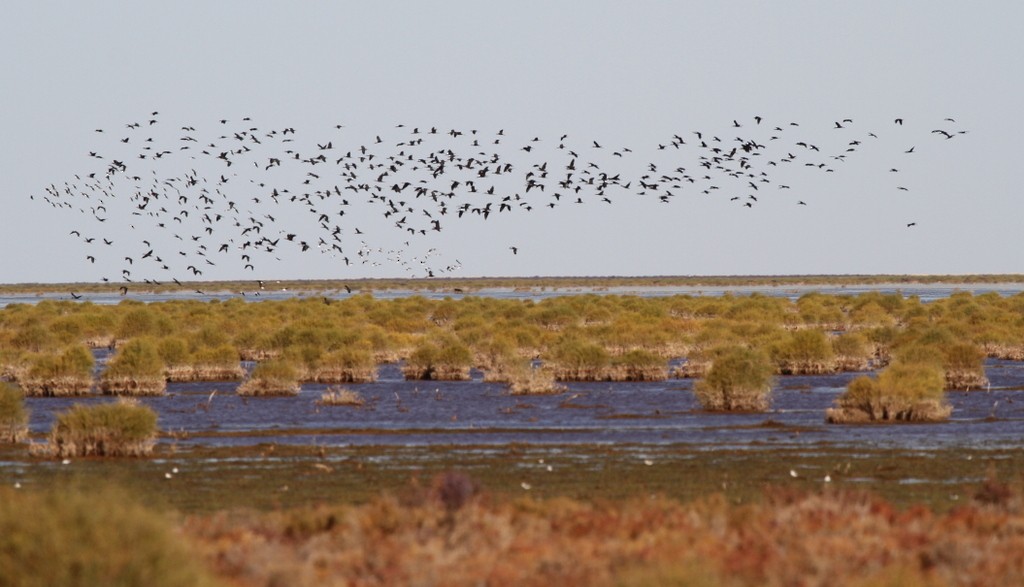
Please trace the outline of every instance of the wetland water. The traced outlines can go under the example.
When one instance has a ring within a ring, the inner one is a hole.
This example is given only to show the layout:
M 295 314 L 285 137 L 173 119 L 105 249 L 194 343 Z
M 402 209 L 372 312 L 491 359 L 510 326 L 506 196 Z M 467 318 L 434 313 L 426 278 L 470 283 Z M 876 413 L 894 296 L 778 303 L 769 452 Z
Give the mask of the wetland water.
M 112 479 L 185 510 L 213 510 L 231 505 L 274 508 L 286 503 L 318 503 L 326 494 L 354 501 L 369 499 L 383 488 L 404 488 L 411 475 L 454 468 L 470 471 L 490 487 L 523 491 L 527 482 L 535 495 L 621 498 L 654 491 L 688 500 L 722 490 L 731 500 L 757 497 L 767 484 L 820 482 L 827 473 L 836 481 L 866 486 L 899 503 L 927 502 L 947 508 L 964 494 L 959 485 L 979 483 L 993 467 L 1002 476 L 1019 476 L 1024 467 L 1024 362 L 987 360 L 988 390 L 948 393 L 953 412 L 950 421 L 938 424 L 828 425 L 823 415 L 855 374 L 777 377 L 770 411 L 756 414 L 714 414 L 701 411 L 692 391 L 693 380 L 634 383 L 568 383 L 565 393 L 549 396 L 510 396 L 504 385 L 484 383 L 476 371 L 472 382 L 405 381 L 397 364 L 382 365 L 375 383 L 346 386 L 366 398 L 363 408 L 316 405 L 325 385 L 306 384 L 295 397 L 243 398 L 234 394 L 238 383 L 169 383 L 166 396 L 141 400 L 158 411 L 161 434 L 154 458 L 139 460 L 78 459 L 69 467 L 56 460 L 31 457 L 23 447 L 0 448 L 0 482 L 51 484 L 76 479 L 89 483 Z M 795 298 L 811 291 L 852 294 L 874 291 L 915 295 L 928 302 L 961 291 L 1014 295 L 1024 290 L 1023 285 L 904 285 L 852 287 L 640 288 L 475 291 L 468 295 L 531 299 L 586 293 L 643 295 L 768 295 Z M 58 413 L 77 403 L 109 402 L 99 395 L 80 398 L 27 398 L 33 442 L 42 442 Z M 227 299 L 233 295 L 129 295 L 140 301 Z M 375 297 L 461 297 L 450 292 L 374 292 Z M 61 295 L 0 296 L 0 305 L 67 298 Z M 266 292 L 259 299 L 281 299 L 322 293 Z M 119 303 L 120 295 L 85 295 L 95 303 Z M 168 483 L 170 467 L 179 467 L 183 474 Z M 342 300 L 349 294 L 330 292 L 325 295 Z M 551 475 L 553 471 L 572 470 L 572 475 Z M 95 351 L 102 363 L 108 351 Z
M 752 414 L 716 414 L 701 411 L 692 392 L 692 380 L 634 383 L 568 383 L 565 393 L 547 396 L 510 396 L 502 384 L 483 383 L 479 376 L 466 382 L 404 381 L 397 364 L 382 365 L 378 382 L 345 386 L 359 392 L 367 402 L 363 407 L 317 405 L 324 384 L 305 384 L 297 397 L 245 398 L 235 395 L 236 383 L 171 383 L 166 396 L 141 400 L 156 410 L 165 436 L 159 441 L 181 447 L 239 447 L 269 444 L 339 447 L 358 446 L 423 447 L 494 446 L 516 443 L 544 446 L 588 445 L 685 446 L 696 449 L 763 450 L 782 448 L 813 450 L 817 448 L 927 450 L 962 448 L 1005 450 L 1024 447 L 1024 362 L 989 360 L 985 365 L 991 389 L 947 394 L 954 409 L 950 422 L 936 424 L 868 425 L 825 425 L 824 414 L 856 372 L 822 376 L 788 376 L 776 378 L 770 412 Z M 74 403 L 111 401 L 103 397 L 79 398 L 27 398 L 33 434 L 43 435 L 51 426 L 56 414 Z

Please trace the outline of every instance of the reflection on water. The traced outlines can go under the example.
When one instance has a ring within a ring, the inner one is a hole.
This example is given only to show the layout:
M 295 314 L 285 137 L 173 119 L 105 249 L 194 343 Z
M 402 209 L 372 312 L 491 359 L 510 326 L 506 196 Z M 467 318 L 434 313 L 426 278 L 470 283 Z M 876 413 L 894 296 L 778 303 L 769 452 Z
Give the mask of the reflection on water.
M 324 385 L 306 384 L 296 397 L 244 398 L 233 393 L 237 383 L 171 383 L 166 397 L 142 399 L 159 413 L 161 429 L 168 435 L 160 442 L 220 446 L 268 443 L 315 445 L 470 446 L 504 445 L 511 442 L 534 444 L 685 444 L 697 447 L 763 450 L 775 446 L 929 449 L 955 447 L 988 448 L 1024 447 L 1024 363 L 990 360 L 985 367 L 992 385 L 989 391 L 951 392 L 947 396 L 955 411 L 950 422 L 939 424 L 868 425 L 825 425 L 824 413 L 854 374 L 778 377 L 770 412 L 762 414 L 716 414 L 699 411 L 690 380 L 635 383 L 569 383 L 567 392 L 553 396 L 509 396 L 504 385 L 474 381 L 454 382 L 403 381 L 397 365 L 383 365 L 378 382 L 346 386 L 359 392 L 368 402 L 361 408 L 317 406 Z M 46 433 L 57 413 L 73 404 L 112 401 L 103 397 L 80 398 L 28 398 L 33 433 Z

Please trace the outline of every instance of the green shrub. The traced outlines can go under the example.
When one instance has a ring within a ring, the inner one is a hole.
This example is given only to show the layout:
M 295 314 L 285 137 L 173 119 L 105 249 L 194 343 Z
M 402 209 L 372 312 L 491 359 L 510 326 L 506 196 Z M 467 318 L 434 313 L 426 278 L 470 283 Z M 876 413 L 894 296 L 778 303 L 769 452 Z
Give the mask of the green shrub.
M 24 395 L 20 389 L 5 382 L 0 381 L 0 441 L 9 443 L 20 442 L 26 438 L 28 433 L 28 427 L 29 413 L 24 404 Z
M 715 359 L 705 378 L 695 383 L 694 390 L 697 398 L 706 410 L 719 411 L 762 411 L 768 409 L 774 367 L 767 357 L 759 351 L 742 347 L 731 347 L 721 352 Z
M 50 434 L 48 451 L 57 457 L 80 456 L 147 456 L 152 452 L 157 432 L 157 415 L 154 410 L 131 399 L 121 399 L 115 402 L 88 406 L 78 404 L 58 415 Z
M 122 491 L 110 488 L 97 489 L 93 487 L 59 491 L 54 489 L 28 490 L 3 487 L 0 491 L 0 571 L 0 587 L 84 587 L 101 586 L 114 587 L 200 587 L 214 584 L 199 563 L 197 554 L 188 550 L 165 516 L 141 506 Z

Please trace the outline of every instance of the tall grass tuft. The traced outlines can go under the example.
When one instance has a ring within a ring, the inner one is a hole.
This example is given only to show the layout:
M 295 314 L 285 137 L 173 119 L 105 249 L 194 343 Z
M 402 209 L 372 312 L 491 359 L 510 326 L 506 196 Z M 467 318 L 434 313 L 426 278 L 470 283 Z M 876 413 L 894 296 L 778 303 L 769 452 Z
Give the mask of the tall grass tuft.
M 24 395 L 20 389 L 8 383 L 0 381 L 0 442 L 15 443 L 25 440 L 28 434 L 28 426 L 29 413 L 24 404 Z
M 847 333 L 834 337 L 831 342 L 835 357 L 836 369 L 840 371 L 868 371 L 871 367 L 871 360 L 873 353 L 873 349 L 868 339 L 861 334 L 855 333 Z
M 78 344 L 67 347 L 59 355 L 42 354 L 35 357 L 28 370 L 19 382 L 27 396 L 66 396 L 83 395 L 90 392 L 93 384 L 92 372 L 94 361 L 92 354 L 84 345 Z
M 54 586 L 79 587 L 103 586 L 108 587 L 201 587 L 214 585 L 198 556 L 187 547 L 166 516 L 140 505 L 123 491 L 111 488 L 40 489 L 32 491 L 2 487 L 0 494 L 0 587 L 47 587 Z
M 115 402 L 88 406 L 78 404 L 58 415 L 51 431 L 46 451 L 57 457 L 84 456 L 125 456 L 138 457 L 151 455 L 154 446 L 157 430 L 157 415 L 155 411 L 134 399 L 122 398 Z
M 881 372 L 877 378 L 863 376 L 851 381 L 844 393 L 837 398 L 836 407 L 826 411 L 826 421 L 832 423 L 851 423 L 913 421 L 940 421 L 948 419 L 952 409 L 944 400 L 944 376 L 940 367 L 927 363 L 894 363 Z
M 606 349 L 598 344 L 581 340 L 573 337 L 569 337 L 560 342 L 552 351 L 552 361 L 556 379 L 562 381 L 599 381 L 608 380 L 611 361 L 611 357 Z
M 312 380 L 321 383 L 361 383 L 375 381 L 377 366 L 372 354 L 369 350 L 355 347 L 346 347 L 326 353 L 321 358 L 313 371 Z
M 403 367 L 404 377 L 409 380 L 469 380 L 473 356 L 468 347 L 459 341 L 451 339 L 442 339 L 438 345 L 431 342 L 423 342 L 414 349 Z
M 835 371 L 835 358 L 832 345 L 827 336 L 823 331 L 816 329 L 803 329 L 791 333 L 782 341 L 772 347 L 772 358 L 776 361 L 778 372 L 784 375 L 797 375 L 829 373 Z
M 300 370 L 291 362 L 281 359 L 272 359 L 258 364 L 248 380 L 242 383 L 237 389 L 238 395 L 253 396 L 297 395 L 301 389 L 300 378 Z
M 488 371 L 485 375 L 485 381 L 505 382 L 509 383 L 509 395 L 545 395 L 558 394 L 564 392 L 566 388 L 564 385 L 557 383 L 552 369 L 545 367 L 535 367 L 530 360 L 507 358 L 500 361 L 492 371 Z
M 103 393 L 111 395 L 162 395 L 166 388 L 165 367 L 157 346 L 151 338 L 132 339 L 122 346 L 111 360 L 100 378 L 100 386 Z
M 769 405 L 774 366 L 762 352 L 742 347 L 732 347 L 719 352 L 705 378 L 695 383 L 694 392 L 704 409 L 712 411 L 765 411 Z

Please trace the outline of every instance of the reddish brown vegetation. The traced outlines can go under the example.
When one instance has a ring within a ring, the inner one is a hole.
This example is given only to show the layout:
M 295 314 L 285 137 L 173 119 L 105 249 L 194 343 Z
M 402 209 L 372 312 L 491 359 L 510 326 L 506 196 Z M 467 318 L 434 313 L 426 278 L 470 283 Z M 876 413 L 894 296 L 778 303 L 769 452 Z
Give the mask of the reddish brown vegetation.
M 1011 585 L 1024 581 L 1024 519 L 1017 496 L 993 479 L 979 490 L 975 502 L 941 514 L 920 506 L 901 512 L 880 499 L 854 492 L 795 493 L 771 492 L 757 505 L 731 505 L 718 495 L 689 504 L 649 497 L 620 504 L 594 504 L 565 499 L 492 503 L 467 476 L 450 473 L 402 498 L 383 497 L 361 506 L 331 506 L 262 514 L 240 514 L 190 518 L 184 532 L 196 542 L 216 573 L 238 585 L 267 585 L 286 578 L 289 585 L 589 585 Z

